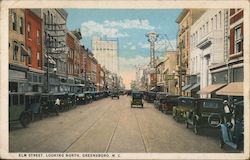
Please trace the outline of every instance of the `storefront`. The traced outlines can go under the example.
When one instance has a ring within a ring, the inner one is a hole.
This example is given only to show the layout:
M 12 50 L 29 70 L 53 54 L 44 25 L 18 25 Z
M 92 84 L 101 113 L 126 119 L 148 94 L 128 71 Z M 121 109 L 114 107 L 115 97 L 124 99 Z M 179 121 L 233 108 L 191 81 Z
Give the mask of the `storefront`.
M 19 64 L 10 64 L 9 67 L 9 91 L 12 92 L 27 92 L 28 90 L 28 84 L 27 75 L 28 67 L 17 65 Z

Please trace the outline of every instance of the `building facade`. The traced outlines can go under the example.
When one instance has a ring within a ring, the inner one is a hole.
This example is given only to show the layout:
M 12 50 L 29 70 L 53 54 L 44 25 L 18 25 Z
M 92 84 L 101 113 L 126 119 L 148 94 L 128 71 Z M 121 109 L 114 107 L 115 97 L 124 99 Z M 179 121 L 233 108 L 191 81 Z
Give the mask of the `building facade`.
M 26 58 L 28 55 L 28 53 L 25 47 L 25 14 L 24 9 L 10 9 L 9 12 L 9 91 L 12 92 L 24 92 L 28 91 L 28 85 L 27 76 L 28 68 L 26 65 Z
M 225 62 L 224 47 L 225 46 L 224 39 L 225 27 L 224 18 L 226 10 L 220 9 L 209 9 L 195 22 L 191 28 L 190 37 L 191 41 L 190 48 L 191 48 L 190 65 L 192 78 L 191 78 L 189 83 L 191 87 L 196 84 L 200 84 L 200 92 L 199 90 L 200 97 L 211 97 L 211 94 L 224 85 L 224 83 L 213 85 L 212 82 L 212 74 L 209 68 L 211 67 Z
M 189 78 L 190 68 L 189 60 L 190 56 L 190 28 L 196 21 L 205 11 L 205 9 L 183 9 L 179 16 L 177 17 L 176 22 L 179 26 L 179 30 L 177 36 L 177 46 L 179 53 L 177 65 L 175 70 L 176 72 L 176 76 L 178 73 L 178 90 L 179 94 L 188 95 L 185 91 L 186 85 L 188 85 L 187 82 Z
M 35 14 L 29 9 L 25 9 L 25 32 L 26 48 L 28 52 L 28 55 L 26 60 L 26 64 L 29 68 L 29 70 L 27 73 L 27 78 L 29 83 L 28 90 L 28 91 L 37 92 L 42 92 L 43 90 L 44 78 L 43 63 L 42 36 L 42 19 Z
M 118 56 L 119 58 L 118 51 L 118 40 L 102 40 L 101 38 L 97 37 L 93 37 L 92 40 L 92 51 L 99 63 L 103 65 L 109 70 L 114 73 L 119 73 L 119 67 Z

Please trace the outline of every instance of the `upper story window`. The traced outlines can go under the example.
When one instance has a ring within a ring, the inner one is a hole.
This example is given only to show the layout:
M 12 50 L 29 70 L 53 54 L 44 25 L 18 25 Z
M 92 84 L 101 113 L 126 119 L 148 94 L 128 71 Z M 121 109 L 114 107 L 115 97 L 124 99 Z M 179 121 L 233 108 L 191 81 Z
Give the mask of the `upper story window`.
M 30 34 L 31 30 L 31 27 L 29 22 L 27 28 L 28 34 L 28 38 L 31 38 L 31 32 Z
M 37 52 L 37 66 L 40 67 L 41 67 L 41 65 L 40 54 L 41 53 Z
M 23 21 L 23 17 L 20 17 L 19 22 L 20 34 L 23 34 L 23 25 L 24 27 Z
M 21 62 L 24 62 L 25 58 L 24 54 L 22 53 L 21 52 L 20 57 Z M 24 45 L 22 43 L 21 46 L 22 47 L 24 48 Z
M 239 26 L 235 28 L 235 53 L 238 53 L 242 51 L 242 47 L 241 46 L 242 41 L 241 34 L 242 36 L 241 31 L 241 27 Z
M 217 17 L 217 13 L 215 16 L 215 28 L 216 30 L 218 26 L 217 25 L 217 20 L 218 22 Z
M 31 64 L 31 50 L 32 49 L 28 48 L 28 52 L 27 63 L 30 64 Z
M 15 41 L 13 44 L 13 60 L 15 61 L 19 60 L 17 59 L 18 53 L 19 48 L 17 43 Z
M 40 32 L 41 31 L 37 30 L 37 44 L 40 44 Z
M 219 27 L 221 30 L 222 26 L 222 15 L 220 10 L 219 15 Z
M 12 29 L 16 31 L 16 24 L 17 26 L 16 22 L 17 24 L 17 20 L 16 13 L 14 12 L 12 12 Z

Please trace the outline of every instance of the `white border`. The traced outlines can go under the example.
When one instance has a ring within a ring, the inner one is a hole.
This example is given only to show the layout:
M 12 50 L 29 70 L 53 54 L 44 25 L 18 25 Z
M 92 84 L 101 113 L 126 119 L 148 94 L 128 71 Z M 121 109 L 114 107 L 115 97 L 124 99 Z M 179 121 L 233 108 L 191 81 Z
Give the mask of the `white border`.
M 8 9 L 11 8 L 85 8 L 120 9 L 159 9 L 182 8 L 244 8 L 244 92 L 245 100 L 244 104 L 245 108 L 245 135 L 245 146 L 244 153 L 179 153 L 168 153 L 164 154 L 150 153 L 141 154 L 141 153 L 134 154 L 130 153 L 124 153 L 120 159 L 191 159 L 249 159 L 249 109 L 250 91 L 249 87 L 250 77 L 249 71 L 250 65 L 250 61 L 249 46 L 250 48 L 249 35 L 250 30 L 249 21 L 250 11 L 249 13 L 250 3 L 246 0 L 227 0 L 221 1 L 189 0 L 151 0 L 153 1 L 145 0 L 105 0 L 101 1 L 89 0 L 84 1 L 68 0 L 43 0 L 37 1 L 33 0 L 13 1 L 15 0 L 5 1 L 5 0 L 1 2 L 0 36 L 0 50 L 1 48 L 0 57 L 0 85 L 0 123 L 1 121 L 0 130 L 0 153 L 2 158 L 20 159 L 17 153 L 8 153 L 8 113 L 8 108 L 5 106 L 8 106 L 8 41 Z

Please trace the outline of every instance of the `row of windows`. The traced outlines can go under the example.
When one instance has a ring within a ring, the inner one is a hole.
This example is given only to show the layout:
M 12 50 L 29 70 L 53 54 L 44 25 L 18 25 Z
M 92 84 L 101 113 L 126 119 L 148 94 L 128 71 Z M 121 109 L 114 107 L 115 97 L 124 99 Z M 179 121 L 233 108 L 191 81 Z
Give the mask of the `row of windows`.
M 205 23 L 201 25 L 199 29 L 198 29 L 192 34 L 190 38 L 192 39 L 190 39 L 191 43 L 191 46 L 194 47 L 198 42 L 200 40 L 206 35 L 210 32 L 214 30 L 217 30 L 222 29 L 223 25 L 222 27 L 222 13 L 220 10 L 218 13 L 214 15 L 211 19 L 206 21 Z
M 17 31 L 17 16 L 15 12 L 13 12 L 11 13 L 12 17 L 12 29 L 15 31 Z M 19 17 L 19 30 L 20 34 L 24 34 L 24 21 L 23 17 Z M 40 30 L 36 30 L 36 38 L 37 44 L 40 44 L 41 39 L 39 38 L 41 37 L 40 34 Z M 27 29 L 27 34 L 28 38 L 31 38 L 31 26 L 30 22 L 28 22 Z
M 12 30 L 17 31 L 18 26 L 16 25 L 18 25 L 17 22 L 17 16 L 15 12 L 12 12 L 11 15 L 12 19 L 11 17 L 12 21 Z M 24 18 L 23 17 L 19 17 L 19 32 L 20 34 L 24 34 Z

